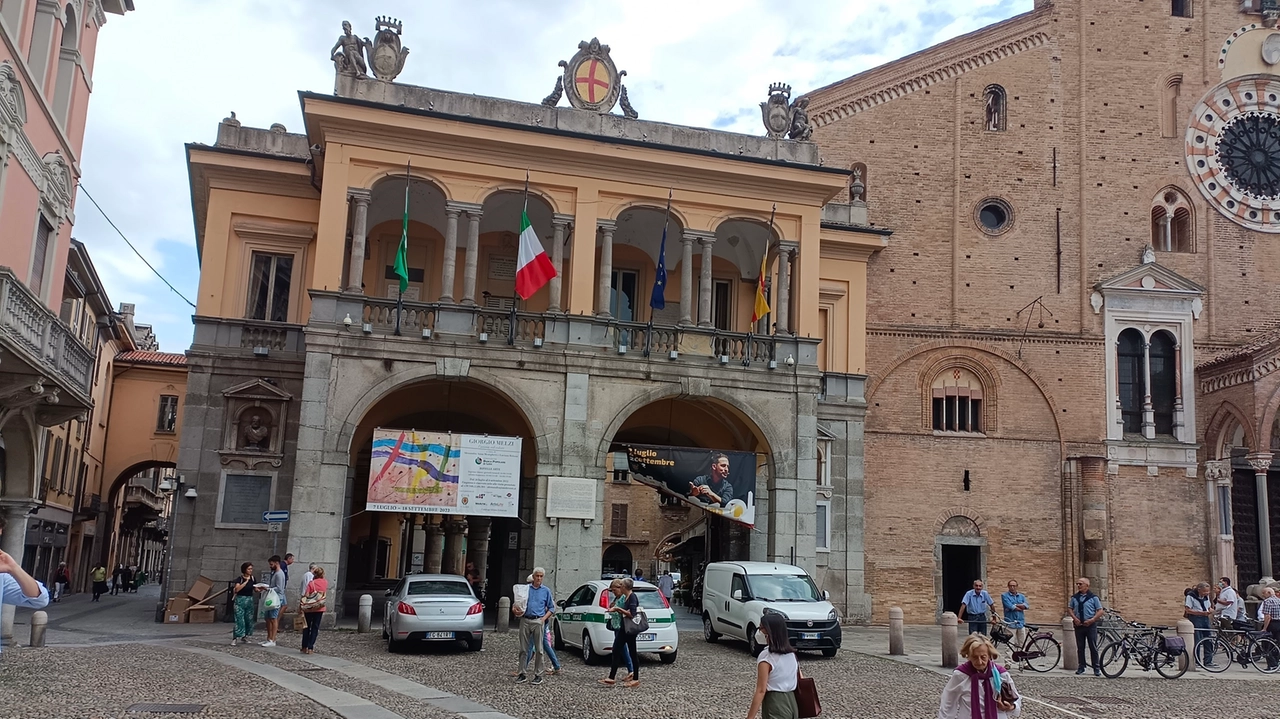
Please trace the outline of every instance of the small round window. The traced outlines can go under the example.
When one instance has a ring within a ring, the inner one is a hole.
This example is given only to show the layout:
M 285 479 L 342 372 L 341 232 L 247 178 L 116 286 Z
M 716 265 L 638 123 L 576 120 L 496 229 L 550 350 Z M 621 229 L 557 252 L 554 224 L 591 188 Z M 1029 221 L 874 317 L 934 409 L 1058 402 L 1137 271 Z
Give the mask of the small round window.
M 1002 233 L 1011 227 L 1013 218 L 1012 208 L 1003 200 L 996 198 L 989 198 L 978 203 L 975 216 L 976 223 L 983 232 L 994 235 Z

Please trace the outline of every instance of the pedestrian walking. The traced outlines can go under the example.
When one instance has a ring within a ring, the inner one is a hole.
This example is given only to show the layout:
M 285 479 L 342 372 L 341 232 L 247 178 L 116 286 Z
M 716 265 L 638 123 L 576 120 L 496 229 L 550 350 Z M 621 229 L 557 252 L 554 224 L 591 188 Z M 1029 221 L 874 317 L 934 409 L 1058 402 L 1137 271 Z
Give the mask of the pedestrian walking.
M 1265 620 L 1265 614 L 1263 608 L 1268 598 L 1277 596 L 1274 590 L 1269 587 L 1267 587 L 1262 590 L 1261 595 L 1262 601 L 1260 603 L 1256 613 L 1256 621 L 1261 625 Z
M 639 601 L 632 590 L 634 586 L 633 580 L 629 578 L 615 579 L 610 586 L 610 591 L 614 594 L 614 598 L 608 610 L 607 626 L 614 631 L 614 642 L 611 653 L 611 671 L 607 678 L 599 680 L 601 684 L 610 686 L 616 684 L 616 673 L 620 665 L 625 664 L 629 673 L 623 677 L 623 684 L 627 687 L 639 686 L 639 660 L 636 648 L 636 635 L 627 633 L 625 623 L 639 610 Z
M 968 634 L 975 634 L 986 635 L 988 627 L 987 612 L 993 608 L 994 602 L 991 596 L 984 588 L 984 583 L 980 580 L 974 580 L 973 588 L 964 594 L 958 614 L 959 618 L 968 622 Z
M 1002 593 L 1002 605 L 1004 612 L 1004 621 L 1015 629 L 1015 646 L 1021 647 L 1024 642 L 1026 634 L 1025 613 L 1029 606 L 1026 596 L 1019 591 L 1019 584 L 1015 579 L 1008 582 L 1006 593 Z
M 91 577 L 93 593 L 92 602 L 99 602 L 102 594 L 106 593 L 107 589 L 107 569 L 101 564 L 97 564 L 91 571 Z
M 756 719 L 758 713 L 762 719 L 798 719 L 800 715 L 795 693 L 798 684 L 799 672 L 796 650 L 790 643 L 785 620 L 777 614 L 766 614 L 761 619 L 761 625 L 754 638 L 756 643 L 765 647 L 756 659 L 757 665 L 756 686 L 746 719 Z
M 22 569 L 21 564 L 4 551 L 0 551 L 0 612 L 3 612 L 3 605 L 7 603 L 16 607 L 24 607 L 34 609 L 41 609 L 49 604 L 49 594 L 45 587 Z M 4 533 L 7 521 L 4 515 L 0 513 L 0 537 Z M 23 531 L 24 527 L 19 526 L 18 531 Z
M 121 578 L 122 584 L 122 591 L 125 593 L 129 593 L 133 591 L 133 584 L 134 574 L 132 566 L 126 566 L 122 568 Z
M 268 579 L 266 588 L 262 590 L 268 596 L 264 598 L 264 611 L 263 615 L 266 625 L 267 641 L 260 643 L 264 647 L 275 647 L 280 615 L 285 609 L 285 601 L 287 585 L 287 576 L 284 571 L 282 559 L 277 555 L 273 555 L 269 560 L 270 573 Z M 269 595 L 272 591 L 276 592 L 274 598 Z M 266 606 L 274 601 L 274 606 Z
M 1087 641 L 1095 677 L 1101 675 L 1097 642 L 1098 631 L 1097 622 L 1102 617 L 1103 611 L 1100 599 L 1090 591 L 1091 583 L 1088 578 L 1079 578 L 1076 582 L 1077 592 L 1070 597 L 1068 607 L 1075 629 L 1075 637 L 1079 662 L 1076 674 L 1083 675 L 1088 665 L 1085 660 L 1085 646 Z
M 71 580 L 69 571 L 65 562 L 60 562 L 58 567 L 55 571 L 53 579 L 54 590 L 52 602 L 60 602 L 62 596 L 68 593 Z
M 321 622 L 326 607 L 328 585 L 323 567 L 312 564 L 309 571 L 314 576 L 304 587 L 303 593 L 298 607 L 304 614 L 306 625 L 302 639 L 301 652 L 305 654 L 313 654 Z
M 246 562 L 241 565 L 241 576 L 234 581 L 232 592 L 234 597 L 234 625 L 232 646 L 238 644 L 247 644 L 254 628 L 255 597 L 255 586 L 252 563 Z
M 563 668 L 554 650 L 551 631 L 549 626 L 544 624 L 545 629 L 542 634 L 543 642 L 543 648 L 550 663 L 552 668 L 544 672 L 548 675 L 560 674 Z M 523 662 L 523 666 L 526 666 L 532 657 L 533 645 L 530 644 Z M 534 578 L 530 574 L 526 581 L 531 584 Z M 554 593 L 549 586 L 544 585 L 553 595 Z
M 985 636 L 971 635 L 965 640 L 960 653 L 967 661 L 954 670 L 941 695 L 938 719 L 1014 719 L 1021 714 L 1021 698 L 1007 669 L 995 663 L 998 654 L 994 646 Z
M 118 564 L 114 570 L 112 576 L 110 595 L 114 596 L 118 594 L 122 587 L 124 568 L 123 564 Z
M 670 604 L 674 591 L 674 581 L 670 574 L 669 570 L 664 570 L 663 574 L 658 578 L 657 583 L 658 589 Z
M 531 576 L 527 599 L 523 607 L 517 605 L 513 607 L 513 613 L 520 618 L 520 672 L 515 680 L 518 684 L 526 681 L 529 660 L 532 656 L 534 663 L 534 676 L 532 683 L 537 685 L 542 683 L 544 670 L 544 636 L 547 622 L 555 610 L 554 599 L 549 589 L 542 584 L 546 571 L 541 567 L 536 567 Z
M 1213 602 L 1210 597 L 1210 585 L 1206 582 L 1201 582 L 1184 592 L 1184 617 L 1188 619 L 1195 628 L 1194 642 L 1198 644 L 1202 640 L 1212 636 L 1211 619 L 1214 613 Z M 1214 668 L 1213 644 L 1209 642 L 1206 646 L 1204 660 L 1207 668 Z

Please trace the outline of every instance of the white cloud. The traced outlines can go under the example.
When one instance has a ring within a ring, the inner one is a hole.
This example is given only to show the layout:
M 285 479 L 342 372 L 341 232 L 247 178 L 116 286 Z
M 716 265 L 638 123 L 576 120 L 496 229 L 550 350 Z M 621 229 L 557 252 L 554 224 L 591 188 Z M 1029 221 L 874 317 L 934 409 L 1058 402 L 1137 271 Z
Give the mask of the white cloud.
M 404 22 L 403 41 L 412 50 L 400 82 L 535 102 L 550 92 L 559 71 L 556 63 L 573 55 L 579 41 L 597 37 L 610 46 L 617 66 L 628 71 L 626 85 L 641 118 L 760 134 L 758 107 L 772 81 L 790 82 L 798 94 L 1031 8 L 1032 0 L 921 0 L 912 4 L 885 0 L 814 0 L 804 3 L 661 0 L 646 2 L 477 0 L 467 3 L 425 3 L 409 0 L 384 0 L 377 4 L 331 0 L 172 0 L 162 3 L 139 2 L 137 11 L 110 20 L 99 37 L 81 180 L 129 239 L 185 295 L 194 301 L 198 276 L 184 142 L 213 143 L 217 123 L 233 109 L 244 124 L 265 127 L 277 121 L 296 131 L 301 128 L 297 91 L 331 92 L 334 72 L 327 54 L 347 18 L 364 37 L 373 35 L 373 13 L 396 16 Z M 154 323 L 164 350 L 183 351 L 191 342 L 190 310 L 139 261 L 87 201 L 78 202 L 76 236 L 88 245 L 113 302 L 135 302 L 139 321 Z

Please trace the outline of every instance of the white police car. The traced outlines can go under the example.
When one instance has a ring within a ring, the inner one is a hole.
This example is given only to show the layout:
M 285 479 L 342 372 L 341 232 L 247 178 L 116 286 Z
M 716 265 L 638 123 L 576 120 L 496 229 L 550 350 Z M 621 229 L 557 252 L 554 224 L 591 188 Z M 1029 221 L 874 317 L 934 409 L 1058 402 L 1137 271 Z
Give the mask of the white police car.
M 609 590 L 610 581 L 596 580 L 585 583 L 572 592 L 569 598 L 561 601 L 554 622 L 555 647 L 562 650 L 566 645 L 581 649 L 582 657 L 587 664 L 594 664 L 609 656 L 614 640 L 614 632 L 606 627 L 607 609 L 614 597 Z M 637 637 L 637 651 L 657 654 L 664 664 L 674 663 L 677 657 L 678 639 L 674 613 L 669 604 L 654 585 L 642 581 L 635 583 L 633 590 L 648 620 L 649 629 Z

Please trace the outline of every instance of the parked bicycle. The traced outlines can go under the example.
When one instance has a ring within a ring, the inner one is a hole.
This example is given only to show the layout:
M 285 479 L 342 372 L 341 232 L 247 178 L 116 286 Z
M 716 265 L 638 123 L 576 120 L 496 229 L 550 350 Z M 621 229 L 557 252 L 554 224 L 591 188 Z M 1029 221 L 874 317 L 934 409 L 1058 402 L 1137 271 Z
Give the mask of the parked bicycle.
M 1098 622 L 1098 641 L 1101 646 L 1111 642 L 1119 642 L 1128 631 L 1128 624 L 1118 611 L 1110 608 L 1104 608 L 1104 613 Z
M 1183 639 L 1178 636 L 1165 636 L 1164 632 L 1173 631 L 1169 626 L 1148 626 L 1139 622 L 1127 622 L 1131 631 L 1121 636 L 1120 640 L 1107 643 L 1100 651 L 1099 661 L 1103 675 L 1109 678 L 1116 678 L 1123 674 L 1132 658 L 1145 671 L 1154 669 L 1163 677 L 1169 679 L 1179 678 L 1188 670 L 1191 660 Z
M 1059 663 L 1061 656 L 1061 646 L 1051 631 L 1042 631 L 1039 625 L 1025 624 L 1026 635 L 1021 646 L 1015 646 L 1016 628 L 997 616 L 991 632 L 991 639 L 998 647 L 1001 643 L 1008 647 L 1012 662 L 1021 664 L 1025 667 L 1041 673 L 1052 671 Z
M 1221 673 L 1235 662 L 1246 668 L 1251 664 L 1263 674 L 1273 674 L 1280 670 L 1280 647 L 1268 632 L 1230 629 L 1219 629 L 1211 636 L 1203 639 L 1196 643 L 1193 652 L 1197 665 L 1211 673 Z M 1214 661 L 1207 661 L 1207 657 L 1212 657 Z

